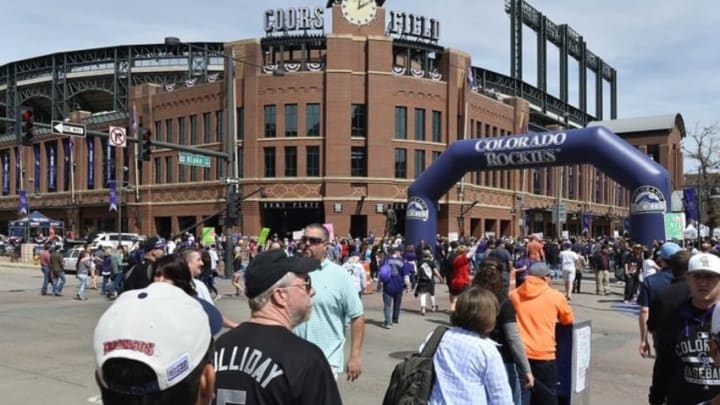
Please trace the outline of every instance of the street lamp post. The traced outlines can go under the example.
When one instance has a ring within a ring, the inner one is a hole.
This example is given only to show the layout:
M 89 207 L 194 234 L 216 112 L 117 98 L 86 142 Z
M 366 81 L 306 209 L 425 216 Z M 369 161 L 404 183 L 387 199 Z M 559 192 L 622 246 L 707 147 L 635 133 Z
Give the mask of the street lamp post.
M 237 179 L 238 175 L 237 160 L 237 150 L 235 142 L 235 126 L 237 121 L 237 117 L 235 83 L 235 62 L 262 69 L 261 65 L 235 57 L 233 47 L 230 47 L 230 55 L 224 54 L 215 54 L 225 59 L 226 110 L 227 130 L 225 136 L 225 151 L 227 155 L 226 162 L 226 176 Z M 232 194 L 238 186 L 232 182 L 227 182 L 226 197 L 226 219 L 223 225 L 223 232 L 225 236 L 225 276 L 229 278 L 232 274 L 233 251 L 234 245 L 231 233 L 235 218 L 230 218 L 227 214 L 231 211 L 230 205 L 235 203 L 231 197 Z M 165 37 L 164 42 L 166 46 L 178 46 L 182 45 L 186 46 L 190 49 L 205 51 L 205 49 L 190 43 L 184 43 L 177 37 Z M 284 76 L 283 70 L 274 70 L 272 76 Z M 242 218 L 242 211 L 238 215 Z

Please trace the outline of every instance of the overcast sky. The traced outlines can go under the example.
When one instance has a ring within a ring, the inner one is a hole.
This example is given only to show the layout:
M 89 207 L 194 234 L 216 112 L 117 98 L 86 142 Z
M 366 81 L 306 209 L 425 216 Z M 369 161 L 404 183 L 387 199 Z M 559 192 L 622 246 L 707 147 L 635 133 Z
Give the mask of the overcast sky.
M 720 122 L 720 76 L 716 73 L 720 64 L 720 53 L 717 49 L 720 38 L 720 4 L 715 0 L 695 0 L 688 2 L 673 0 L 531 0 L 531 4 L 557 24 L 567 24 L 584 37 L 589 49 L 618 71 L 618 118 L 682 113 L 688 130 Z M 303 6 L 324 6 L 327 0 L 219 0 L 212 2 L 169 0 L 107 2 L 99 0 L 37 0 L 31 3 L 14 1 L 3 5 L 3 22 L 0 26 L 0 64 L 56 52 L 118 45 L 161 42 L 165 36 L 177 36 L 186 41 L 224 41 L 262 37 L 263 10 Z M 504 9 L 504 0 L 387 0 L 385 6 L 387 10 L 406 11 L 439 19 L 441 23 L 440 45 L 471 53 L 473 65 L 509 75 L 509 21 Z M 527 28 L 524 32 L 524 79 L 535 85 L 535 34 Z M 549 91 L 558 95 L 558 52 L 549 47 L 548 57 Z M 572 104 L 577 105 L 577 66 L 573 63 L 570 68 Z M 589 85 L 588 106 L 594 112 L 594 86 Z M 326 13 L 326 31 L 330 30 L 330 17 Z M 606 104 L 605 113 L 609 118 L 609 108 Z

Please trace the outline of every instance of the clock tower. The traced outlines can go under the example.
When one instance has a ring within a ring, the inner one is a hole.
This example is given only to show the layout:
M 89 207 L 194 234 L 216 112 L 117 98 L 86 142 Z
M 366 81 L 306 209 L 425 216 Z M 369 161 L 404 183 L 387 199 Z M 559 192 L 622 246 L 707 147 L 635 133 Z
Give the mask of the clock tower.
M 332 6 L 332 29 L 334 34 L 349 34 L 357 36 L 366 36 L 385 35 L 385 11 L 384 6 L 385 0 L 328 0 L 328 7 Z

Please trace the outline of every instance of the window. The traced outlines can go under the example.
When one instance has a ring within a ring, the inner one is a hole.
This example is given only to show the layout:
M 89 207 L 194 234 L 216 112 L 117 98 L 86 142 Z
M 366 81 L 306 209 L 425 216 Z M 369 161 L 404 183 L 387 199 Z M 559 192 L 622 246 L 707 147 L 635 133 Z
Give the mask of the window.
M 577 178 L 578 188 L 578 199 L 583 201 L 584 197 L 584 186 L 585 184 L 583 180 L 583 168 L 582 166 L 578 166 Z
M 574 179 L 575 167 L 571 166 L 567 168 L 568 174 L 567 178 L 568 180 L 567 198 L 571 198 L 570 199 L 574 198 Z
M 366 137 L 367 135 L 366 109 L 366 105 L 362 104 L 353 104 L 351 108 L 351 136 L 356 137 Z
M 223 111 L 216 111 L 216 141 L 218 142 L 222 142 L 224 141 L 223 136 L 224 120 L 223 122 L 224 115 L 223 117 Z
M 203 139 L 206 144 L 211 142 L 211 117 L 210 113 L 203 113 Z
M 297 147 L 293 146 L 287 146 L 284 148 L 285 154 L 285 177 L 297 177 Z
M 407 139 L 407 107 L 395 107 L 395 139 Z
M 217 179 L 224 177 L 223 172 L 224 160 L 218 157 L 219 158 L 215 158 L 215 175 Z
M 534 167 L 532 177 L 533 175 L 533 194 L 541 194 L 541 169 L 539 168 L 535 168 Z
M 192 166 L 189 168 L 190 172 L 190 181 L 193 182 L 197 182 L 198 180 L 198 167 Z
M 158 120 L 154 122 L 155 130 L 155 138 L 157 141 L 161 141 L 163 140 L 162 135 L 162 122 Z
M 264 108 L 264 137 L 276 137 L 276 105 L 265 105 Z
M 182 145 L 186 145 L 186 124 L 185 117 L 179 117 L 178 120 L 178 143 Z
M 166 172 L 165 170 L 166 178 L 166 183 L 169 184 L 173 182 L 173 172 L 172 157 L 166 157 L 165 160 L 165 164 Z
M 417 178 L 425 169 L 425 151 L 423 150 L 416 150 L 415 153 L 414 169 L 415 175 L 414 177 Z
M 237 165 L 237 169 L 238 177 L 242 178 L 244 176 L 243 159 L 243 148 L 238 146 L 237 151 L 236 159 Z M 217 177 L 222 177 L 222 175 L 221 175 Z
M 166 130 L 166 142 L 171 143 L 173 143 L 173 120 L 168 118 L 165 122 Z
M 284 106 L 285 114 L 285 137 L 297 137 L 297 104 L 287 104 Z
M 367 151 L 366 147 L 351 147 L 351 176 L 356 177 L 367 177 Z
M 161 158 L 155 158 L 154 160 L 155 184 L 161 184 L 162 180 L 162 175 Z
M 552 184 L 553 174 L 554 168 L 550 167 L 544 168 L 545 172 L 546 184 L 545 195 L 552 195 Z
M 435 162 L 440 156 L 442 152 L 438 151 L 432 151 L 432 162 Z
M 276 177 L 276 155 L 274 147 L 265 147 L 264 150 L 264 177 Z
M 442 142 L 442 112 L 438 111 L 432 111 L 432 142 Z M 479 135 L 479 129 L 478 132 Z
M 236 140 L 240 140 L 244 139 L 244 108 L 242 107 L 236 109 Z
M 306 146 L 306 176 L 311 177 L 315 177 L 320 176 L 320 150 L 319 146 Z
M 312 104 L 307 104 L 306 116 L 306 120 L 307 136 L 320 136 L 320 104 L 314 103 Z
M 197 131 L 197 115 L 191 115 L 190 118 L 190 145 L 196 145 L 198 144 Z
M 407 178 L 407 150 L 399 148 L 395 150 L 395 178 Z
M 415 140 L 420 141 L 425 141 L 425 109 L 417 108 L 415 110 L 415 126 L 414 130 L 415 134 Z
M 178 182 L 180 183 L 184 183 L 186 180 L 186 170 L 184 166 L 180 165 L 178 167 Z

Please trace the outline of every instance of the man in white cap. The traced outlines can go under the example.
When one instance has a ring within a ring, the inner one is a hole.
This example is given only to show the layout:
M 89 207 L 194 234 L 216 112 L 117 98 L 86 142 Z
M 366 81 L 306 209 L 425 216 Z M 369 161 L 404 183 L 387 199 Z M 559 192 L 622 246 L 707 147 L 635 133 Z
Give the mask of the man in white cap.
M 96 380 L 101 392 L 103 404 L 110 405 L 142 404 L 147 405 L 192 405 L 209 404 L 213 399 L 215 376 L 212 360 L 212 335 L 219 332 L 222 322 L 218 313 L 207 312 L 200 302 L 179 288 L 167 283 L 153 283 L 146 288 L 129 291 L 120 296 L 102 315 L 95 329 L 94 346 L 96 365 Z
M 682 305 L 674 310 L 664 314 L 660 328 L 657 332 L 658 347 L 649 395 L 649 405 L 697 404 L 712 398 L 720 393 L 720 370 L 710 357 L 709 346 L 711 342 L 711 320 L 716 303 L 720 298 L 720 257 L 713 254 L 701 253 L 691 257 L 688 264 L 687 280 L 691 297 Z

